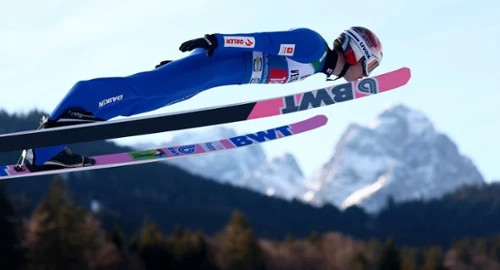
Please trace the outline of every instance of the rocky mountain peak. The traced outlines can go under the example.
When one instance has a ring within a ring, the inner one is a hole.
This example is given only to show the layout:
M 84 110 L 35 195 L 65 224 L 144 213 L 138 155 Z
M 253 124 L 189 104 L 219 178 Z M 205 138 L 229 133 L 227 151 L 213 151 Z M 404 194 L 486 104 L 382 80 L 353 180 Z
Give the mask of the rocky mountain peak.
M 484 179 L 470 159 L 460 154 L 457 146 L 449 137 L 444 134 L 437 132 L 430 120 L 422 113 L 403 105 L 396 105 L 388 108 L 382 112 L 372 121 L 365 125 L 353 124 L 348 127 L 337 144 L 331 159 L 326 163 L 311 177 L 307 181 L 307 185 L 315 191 L 313 202 L 321 204 L 327 202 L 332 203 L 343 208 L 355 205 L 363 207 L 369 211 L 374 212 L 384 207 L 388 196 L 392 196 L 396 202 L 414 199 L 434 198 L 465 184 L 484 184 Z

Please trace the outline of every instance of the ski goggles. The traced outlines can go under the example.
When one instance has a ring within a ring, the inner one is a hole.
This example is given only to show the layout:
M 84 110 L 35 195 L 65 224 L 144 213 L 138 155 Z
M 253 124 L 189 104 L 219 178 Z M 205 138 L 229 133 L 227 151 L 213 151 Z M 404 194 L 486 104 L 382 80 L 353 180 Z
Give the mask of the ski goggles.
M 366 76 L 369 76 L 373 71 L 376 68 L 380 65 L 380 61 L 377 56 L 373 52 L 371 48 L 370 48 L 359 34 L 353 31 L 347 30 L 346 29 L 345 33 L 348 37 L 350 46 L 350 50 L 346 51 L 346 60 L 349 64 L 354 65 L 360 61 L 362 61 L 363 71 Z

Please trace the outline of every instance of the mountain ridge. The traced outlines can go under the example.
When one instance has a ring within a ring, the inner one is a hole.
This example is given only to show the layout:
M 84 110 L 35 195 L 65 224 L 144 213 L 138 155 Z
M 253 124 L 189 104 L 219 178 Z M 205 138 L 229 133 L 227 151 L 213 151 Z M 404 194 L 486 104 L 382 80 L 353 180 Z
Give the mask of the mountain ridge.
M 351 124 L 342 135 L 335 147 L 332 157 L 307 180 L 309 186 L 314 187 L 317 191 L 313 200 L 319 204 L 326 202 L 330 202 L 342 209 L 349 206 L 356 205 L 370 212 L 376 212 L 384 207 L 387 196 L 391 195 L 398 201 L 435 198 L 466 184 L 479 185 L 485 184 L 485 180 L 470 158 L 465 156 L 460 153 L 457 145 L 445 134 L 438 132 L 430 120 L 423 113 L 401 104 L 396 104 L 385 109 L 372 121 L 365 125 Z
M 445 134 L 438 132 L 428 117 L 423 113 L 402 104 L 394 104 L 381 112 L 371 121 L 365 124 L 350 123 L 335 145 L 331 157 L 316 169 L 311 175 L 305 176 L 293 155 L 289 153 L 277 154 L 286 156 L 286 162 L 278 162 L 278 158 L 267 156 L 260 145 L 251 146 L 246 149 L 239 149 L 229 153 L 218 153 L 214 155 L 175 160 L 168 163 L 189 171 L 221 182 L 251 189 L 260 193 L 287 199 L 296 199 L 318 206 L 327 202 L 343 209 L 356 204 L 373 213 L 383 208 L 387 195 L 394 195 L 397 200 L 406 200 L 437 197 L 464 184 L 484 184 L 485 181 L 471 159 L 461 154 L 456 144 Z M 209 127 L 198 133 L 187 131 L 174 136 L 167 144 L 172 145 L 236 136 L 237 132 L 226 127 Z M 434 184 L 443 180 L 437 178 L 449 179 L 446 185 Z M 426 182 L 419 186 L 420 181 Z

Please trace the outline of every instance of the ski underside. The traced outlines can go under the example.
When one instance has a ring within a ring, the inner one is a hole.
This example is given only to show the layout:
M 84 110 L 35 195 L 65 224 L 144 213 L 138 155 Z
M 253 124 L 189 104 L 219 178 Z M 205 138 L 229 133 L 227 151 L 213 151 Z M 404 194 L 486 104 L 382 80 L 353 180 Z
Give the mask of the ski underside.
M 65 168 L 59 168 L 41 171 L 31 172 L 28 168 L 24 167 L 22 171 L 17 171 L 14 164 L 4 166 L 0 166 L 0 180 L 30 176 L 65 173 L 78 171 L 99 169 L 154 162 L 161 160 L 185 157 L 189 156 L 205 154 L 227 150 L 240 148 L 265 142 L 278 140 L 316 129 L 323 126 L 327 123 L 328 119 L 325 115 L 320 114 L 299 122 L 263 130 L 253 133 L 207 142 L 203 142 L 186 145 L 176 146 L 145 150 L 93 156 L 96 161 L 95 165 L 83 167 Z
M 139 117 L 131 117 L 124 119 L 87 124 L 82 124 L 46 129 L 24 131 L 0 135 L 0 152 L 19 151 L 26 149 L 65 144 L 77 143 L 134 136 L 238 122 L 289 114 L 362 98 L 396 89 L 407 84 L 411 77 L 410 68 L 404 67 L 384 74 L 355 81 L 284 96 L 216 107 Z M 328 118 L 322 114 L 296 123 L 259 131 L 255 133 L 223 139 L 217 141 L 170 147 L 133 152 L 127 152 L 95 156 L 97 163 L 91 166 L 71 168 L 57 168 L 48 170 L 32 172 L 24 165 L 21 170 L 16 170 L 14 164 L 0 166 L 0 180 L 28 176 L 44 175 L 122 166 L 158 161 L 164 159 L 169 159 L 211 153 L 284 138 L 318 128 L 326 124 Z

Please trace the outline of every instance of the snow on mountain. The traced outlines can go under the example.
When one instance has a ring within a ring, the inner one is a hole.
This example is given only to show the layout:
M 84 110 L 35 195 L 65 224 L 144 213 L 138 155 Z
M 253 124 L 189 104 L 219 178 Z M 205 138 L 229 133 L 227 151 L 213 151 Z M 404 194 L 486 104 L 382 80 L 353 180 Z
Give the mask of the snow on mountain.
M 199 175 L 217 181 L 251 189 L 260 193 L 287 199 L 291 199 L 304 193 L 304 176 L 293 155 L 285 152 L 283 155 L 271 158 L 266 155 L 261 145 L 253 145 L 243 148 L 235 149 L 207 155 L 194 156 L 187 158 L 173 159 L 166 162 L 186 170 L 193 174 Z M 162 146 L 170 146 L 212 141 L 236 136 L 242 134 L 238 134 L 233 130 L 223 126 L 214 126 L 192 131 L 184 131 L 176 132 L 172 140 L 162 144 Z M 135 145 L 137 149 L 147 149 L 158 147 L 150 144 Z
M 372 122 L 364 126 L 353 124 L 348 127 L 336 146 L 332 158 L 306 180 L 306 186 L 311 190 L 308 194 L 308 200 L 314 204 L 331 203 L 343 209 L 356 204 L 373 214 L 385 206 L 389 195 L 397 202 L 415 199 L 424 199 L 435 198 L 466 184 L 484 184 L 484 179 L 470 159 L 460 154 L 458 148 L 447 136 L 436 131 L 433 125 L 425 115 L 402 105 L 395 105 L 384 111 Z
M 371 122 L 366 125 L 352 124 L 348 127 L 338 142 L 330 159 L 312 175 L 306 178 L 292 155 L 288 153 L 272 158 L 267 156 L 261 145 L 257 145 L 211 154 L 171 160 L 167 162 L 195 174 L 217 181 L 251 189 L 260 193 L 288 199 L 296 198 L 316 205 L 331 203 L 342 209 L 355 205 L 362 207 L 368 212 L 375 213 L 385 206 L 389 195 L 397 202 L 435 198 L 464 185 L 485 183 L 481 174 L 470 159 L 462 155 L 453 141 L 444 134 L 438 132 L 428 118 L 422 113 L 401 105 L 395 105 L 382 112 Z M 223 126 L 214 126 L 200 129 L 196 131 L 178 131 L 171 141 L 161 144 L 169 146 L 216 140 L 240 135 L 233 130 Z M 136 148 L 145 149 L 157 146 L 141 145 Z

